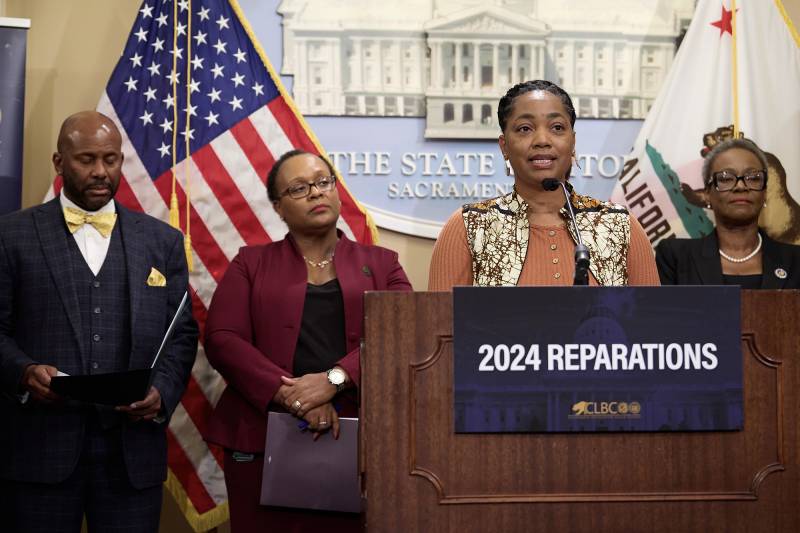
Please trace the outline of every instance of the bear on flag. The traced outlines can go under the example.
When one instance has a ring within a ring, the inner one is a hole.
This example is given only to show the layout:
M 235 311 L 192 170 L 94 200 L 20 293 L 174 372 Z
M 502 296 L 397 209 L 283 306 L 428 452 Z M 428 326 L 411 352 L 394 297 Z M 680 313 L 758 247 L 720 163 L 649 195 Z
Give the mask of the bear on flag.
M 800 149 L 800 60 L 800 38 L 779 0 L 699 0 L 691 23 L 666 80 L 643 125 L 632 151 L 627 158 L 611 200 L 628 206 L 644 227 L 652 244 L 669 237 L 700 237 L 713 231 L 712 212 L 706 208 L 701 172 L 703 156 L 717 143 L 738 134 L 755 142 L 767 153 L 769 170 L 766 206 L 761 215 L 760 224 L 772 238 L 800 245 Z

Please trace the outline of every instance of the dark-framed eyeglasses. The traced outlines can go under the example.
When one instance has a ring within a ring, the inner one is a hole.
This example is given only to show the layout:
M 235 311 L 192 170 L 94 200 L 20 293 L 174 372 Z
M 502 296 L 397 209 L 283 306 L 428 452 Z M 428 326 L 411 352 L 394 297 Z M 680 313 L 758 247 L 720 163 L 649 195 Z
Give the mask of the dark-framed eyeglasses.
M 709 184 L 713 183 L 717 191 L 721 192 L 725 192 L 733 190 L 739 181 L 743 181 L 744 185 L 748 190 L 761 191 L 765 189 L 767 181 L 767 170 L 761 170 L 747 171 L 742 175 L 738 176 L 732 172 L 723 170 L 712 174 L 711 179 Z
M 318 191 L 323 192 L 330 192 L 335 186 L 336 180 L 336 176 L 322 176 L 311 182 L 296 182 L 291 185 L 280 194 L 280 198 L 288 195 L 291 199 L 301 199 L 305 198 L 310 194 L 312 186 L 317 188 Z

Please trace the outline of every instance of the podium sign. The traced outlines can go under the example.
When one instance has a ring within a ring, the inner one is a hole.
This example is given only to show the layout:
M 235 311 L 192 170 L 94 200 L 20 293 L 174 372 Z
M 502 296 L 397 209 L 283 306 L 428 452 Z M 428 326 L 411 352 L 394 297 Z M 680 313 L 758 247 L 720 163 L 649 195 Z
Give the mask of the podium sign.
M 738 287 L 510 287 L 490 288 L 464 287 L 454 289 L 454 415 L 456 433 L 647 431 L 706 431 L 743 429 L 742 386 L 742 356 L 740 326 L 740 293 Z

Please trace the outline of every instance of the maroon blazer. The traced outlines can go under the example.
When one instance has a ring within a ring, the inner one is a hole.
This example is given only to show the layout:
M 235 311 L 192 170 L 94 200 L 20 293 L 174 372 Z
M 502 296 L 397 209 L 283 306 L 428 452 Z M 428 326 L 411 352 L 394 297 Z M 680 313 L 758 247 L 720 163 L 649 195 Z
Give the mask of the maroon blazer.
M 284 239 L 267 245 L 243 247 L 231 263 L 215 292 L 208 313 L 205 332 L 205 351 L 211 364 L 227 380 L 227 386 L 215 408 L 204 436 L 206 440 L 229 449 L 246 452 L 263 452 L 266 432 L 266 414 L 268 410 L 283 410 L 283 406 L 269 404 L 282 383 L 280 376 L 292 376 L 294 354 L 299 333 L 307 285 L 307 270 L 304 260 L 290 234 Z M 343 296 L 347 353 L 338 363 L 348 374 L 357 387 L 360 381 L 360 342 L 363 335 L 363 295 L 366 290 L 411 290 L 411 286 L 398 260 L 397 253 L 380 247 L 361 245 L 350 240 L 340 232 L 334 255 L 334 265 Z M 355 397 L 352 390 L 342 393 Z

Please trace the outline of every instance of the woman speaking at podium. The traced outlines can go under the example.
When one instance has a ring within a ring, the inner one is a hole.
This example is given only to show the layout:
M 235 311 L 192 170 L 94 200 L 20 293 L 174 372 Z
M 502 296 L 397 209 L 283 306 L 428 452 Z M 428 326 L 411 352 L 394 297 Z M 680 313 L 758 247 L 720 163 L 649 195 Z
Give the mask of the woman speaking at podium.
M 756 144 L 746 139 L 730 139 L 717 144 L 706 156 L 702 170 L 705 188 L 702 193 L 707 207 L 713 211 L 716 224 L 715 231 L 701 239 L 664 239 L 656 248 L 656 260 L 661 282 L 666 285 L 738 285 L 745 289 L 800 289 L 800 246 L 781 243 L 770 238 L 758 225 L 759 217 L 766 201 L 768 166 L 766 156 Z
M 589 284 L 596 285 L 658 285 L 659 281 L 651 246 L 641 225 L 621 206 L 577 194 L 567 181 L 575 155 L 575 112 L 570 96 L 557 85 L 542 79 L 515 84 L 500 100 L 497 113 L 500 127 L 499 146 L 506 163 L 506 172 L 514 175 L 514 189 L 509 194 L 474 204 L 468 204 L 452 215 L 445 225 L 435 245 L 429 273 L 429 290 L 449 290 L 458 285 L 494 286 Z M 576 244 L 581 257 L 576 262 Z
M 357 416 L 360 363 L 359 343 L 363 333 L 363 292 L 370 290 L 412 290 L 395 251 L 355 243 L 337 229 L 341 203 L 337 192 L 335 172 L 328 161 L 314 154 L 296 150 L 280 156 L 267 177 L 267 195 L 289 231 L 284 239 L 265 245 L 243 247 L 230 264 L 213 297 L 206 324 L 205 347 L 210 364 L 226 379 L 227 386 L 216 407 L 203 437 L 225 449 L 224 468 L 233 533 L 253 531 L 360 531 L 360 516 L 259 506 L 268 411 L 282 411 L 296 416 L 298 425 L 308 428 L 308 440 L 330 430 L 338 438 L 338 416 Z

